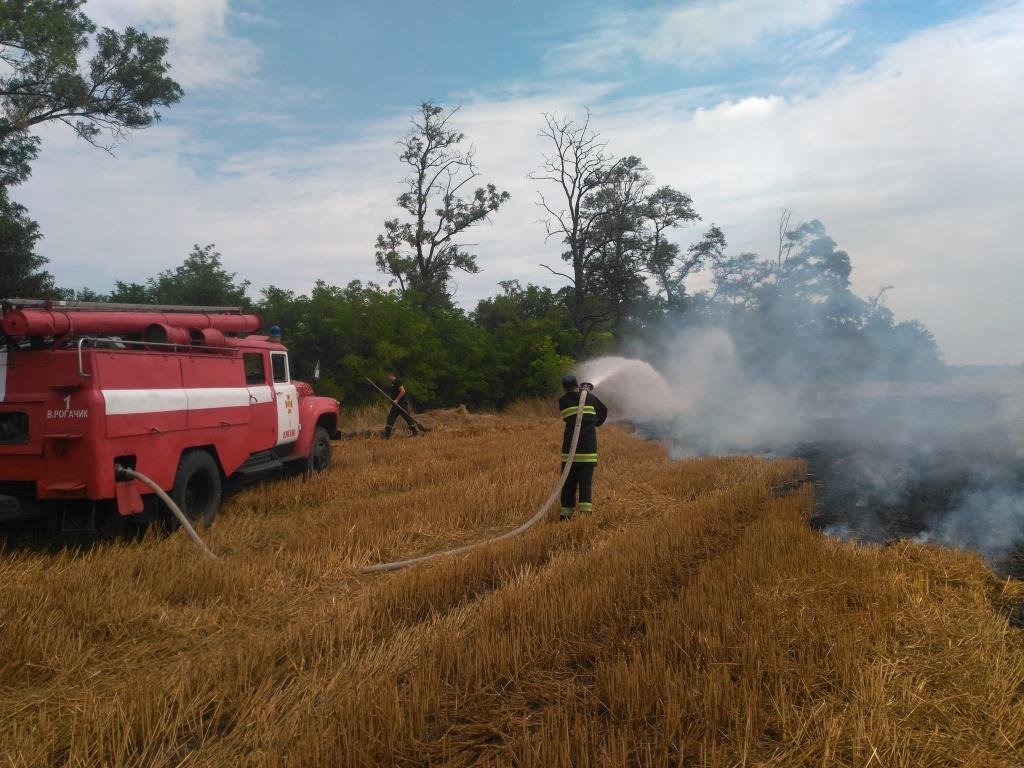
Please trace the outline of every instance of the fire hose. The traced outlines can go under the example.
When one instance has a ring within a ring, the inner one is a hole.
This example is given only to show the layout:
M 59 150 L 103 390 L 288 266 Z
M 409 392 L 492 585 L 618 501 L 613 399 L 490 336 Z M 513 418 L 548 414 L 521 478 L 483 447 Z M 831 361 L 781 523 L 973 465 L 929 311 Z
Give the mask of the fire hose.
M 131 479 L 135 479 L 150 488 L 175 516 L 189 536 L 205 555 L 214 560 L 219 559 L 205 544 L 195 530 L 188 518 L 170 496 L 152 479 L 134 470 L 116 465 L 115 470 L 118 475 Z
M 563 470 L 556 486 L 544 503 L 532 517 L 520 526 L 508 532 L 469 544 L 412 558 L 386 563 L 380 563 L 362 567 L 361 572 L 372 573 L 398 570 L 416 564 L 438 558 L 466 552 L 520 535 L 540 522 L 559 496 L 571 470 L 576 451 L 582 424 L 583 409 L 588 388 L 585 384 L 581 389 L 579 404 L 570 446 Z M 119 466 L 115 468 L 119 476 L 139 481 L 152 490 L 157 496 L 171 511 L 192 540 L 207 557 L 215 560 L 219 559 L 203 542 L 187 517 L 170 496 L 154 481 L 145 475 L 129 468 Z
M 578 408 L 570 446 L 562 472 L 558 482 L 551 494 L 537 512 L 528 520 L 518 527 L 505 533 L 472 543 L 449 549 L 407 559 L 364 566 L 359 570 L 363 573 L 374 573 L 399 570 L 406 567 L 442 557 L 464 553 L 501 541 L 513 538 L 520 535 L 540 522 L 559 496 L 572 468 L 582 425 L 583 410 L 588 386 L 582 385 Z
M 572 468 L 581 430 L 584 404 L 589 385 L 582 385 L 578 408 L 569 450 L 558 483 L 544 503 L 530 519 L 513 530 L 472 543 L 416 557 L 396 561 L 363 566 L 359 572 L 374 573 L 399 570 L 413 565 L 442 557 L 464 553 L 498 542 L 519 536 L 540 522 L 559 496 Z M 152 479 L 132 469 L 116 465 L 115 470 L 120 477 L 137 480 L 150 488 L 175 516 L 194 543 L 209 559 L 220 560 L 201 539 L 189 519 L 169 495 Z M 773 488 L 773 491 L 786 491 L 810 481 L 812 477 L 808 475 Z

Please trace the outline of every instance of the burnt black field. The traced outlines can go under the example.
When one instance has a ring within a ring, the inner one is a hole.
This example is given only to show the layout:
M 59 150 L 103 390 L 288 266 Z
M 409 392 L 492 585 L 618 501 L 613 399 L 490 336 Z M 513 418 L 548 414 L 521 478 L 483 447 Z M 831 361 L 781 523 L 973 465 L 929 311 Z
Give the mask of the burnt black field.
M 905 539 L 933 542 L 981 553 L 998 573 L 1024 579 L 1024 377 L 1009 376 L 949 380 L 928 384 L 894 383 L 806 389 L 797 409 L 786 417 L 793 428 L 774 445 L 767 439 L 753 445 L 723 443 L 718 436 L 731 431 L 717 428 L 731 417 L 727 408 L 680 417 L 671 424 L 649 425 L 640 429 L 653 437 L 671 440 L 677 456 L 755 452 L 768 456 L 793 455 L 804 459 L 815 486 L 816 504 L 811 524 L 832 536 L 879 544 Z
M 904 538 L 941 543 L 982 552 L 997 572 L 1024 579 L 1024 527 L 1013 527 L 964 507 L 964 501 L 977 494 L 987 497 L 997 493 L 1020 499 L 1024 494 L 1024 471 L 1017 469 L 1015 477 L 990 478 L 986 467 L 976 465 L 977 456 L 966 456 L 955 450 L 907 460 L 906 454 L 893 455 L 889 446 L 822 442 L 802 446 L 795 454 L 806 460 L 815 488 L 815 509 L 810 524 L 830 535 L 866 542 L 883 544 Z M 873 483 L 877 473 L 896 479 L 899 486 Z M 994 540 L 1005 542 L 1005 549 L 985 544 Z M 957 523 L 950 524 L 951 516 L 957 516 Z
M 1014 379 L 1000 381 L 956 382 L 940 387 L 895 387 L 880 393 L 853 394 L 816 404 L 820 412 L 809 419 L 809 433 L 819 438 L 790 447 L 790 452 L 805 459 L 816 484 L 816 509 L 812 524 L 831 535 L 878 543 L 904 538 L 933 541 L 983 553 L 997 571 L 1024 577 L 1024 452 L 1020 402 L 1014 393 L 1024 393 Z M 820 414 L 825 404 L 829 414 Z

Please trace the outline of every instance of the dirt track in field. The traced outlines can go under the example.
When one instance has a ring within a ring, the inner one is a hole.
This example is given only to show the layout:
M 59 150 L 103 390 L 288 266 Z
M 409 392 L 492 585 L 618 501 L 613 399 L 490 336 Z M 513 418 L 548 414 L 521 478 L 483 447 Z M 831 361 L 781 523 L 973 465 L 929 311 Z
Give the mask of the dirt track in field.
M 505 418 L 448 412 L 426 438 L 336 443 L 334 467 L 322 477 L 259 486 L 235 495 L 206 539 L 223 561 L 202 561 L 182 534 L 52 553 L 10 550 L 0 556 L 0 766 L 519 765 L 1014 766 L 1024 762 L 1024 633 L 1006 619 L 1024 598 L 1024 582 L 998 579 L 974 556 L 910 543 L 865 548 L 828 539 L 806 525 L 813 500 L 808 486 L 780 496 L 773 489 L 804 472 L 800 462 L 731 458 L 670 462 L 662 448 L 613 428 L 604 429 L 594 515 L 565 524 L 545 524 L 514 540 L 458 558 L 376 577 L 358 575 L 359 564 L 431 551 L 514 526 L 532 514 L 556 480 L 560 423 L 524 409 Z

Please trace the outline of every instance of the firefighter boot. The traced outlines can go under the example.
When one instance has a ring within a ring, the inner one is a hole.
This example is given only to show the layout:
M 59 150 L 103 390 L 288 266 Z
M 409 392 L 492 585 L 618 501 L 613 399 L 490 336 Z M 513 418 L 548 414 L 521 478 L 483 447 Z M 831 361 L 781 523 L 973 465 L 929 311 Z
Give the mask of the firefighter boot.
M 575 509 L 571 507 L 567 508 L 565 507 L 560 508 L 559 521 L 566 521 L 571 520 L 574 515 Z

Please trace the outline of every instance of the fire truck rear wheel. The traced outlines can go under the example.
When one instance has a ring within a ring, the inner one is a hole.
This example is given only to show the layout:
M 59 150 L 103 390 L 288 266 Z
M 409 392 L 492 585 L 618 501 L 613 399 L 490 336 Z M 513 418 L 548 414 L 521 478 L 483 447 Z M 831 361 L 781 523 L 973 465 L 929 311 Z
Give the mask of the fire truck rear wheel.
M 211 525 L 220 506 L 222 493 L 222 485 L 219 467 L 211 455 L 203 450 L 192 450 L 184 453 L 180 461 L 171 495 L 174 500 L 194 525 L 205 526 Z
M 317 426 L 315 430 L 308 459 L 308 470 L 311 472 L 322 472 L 330 466 L 331 460 L 331 443 L 330 436 L 326 429 L 321 426 Z

